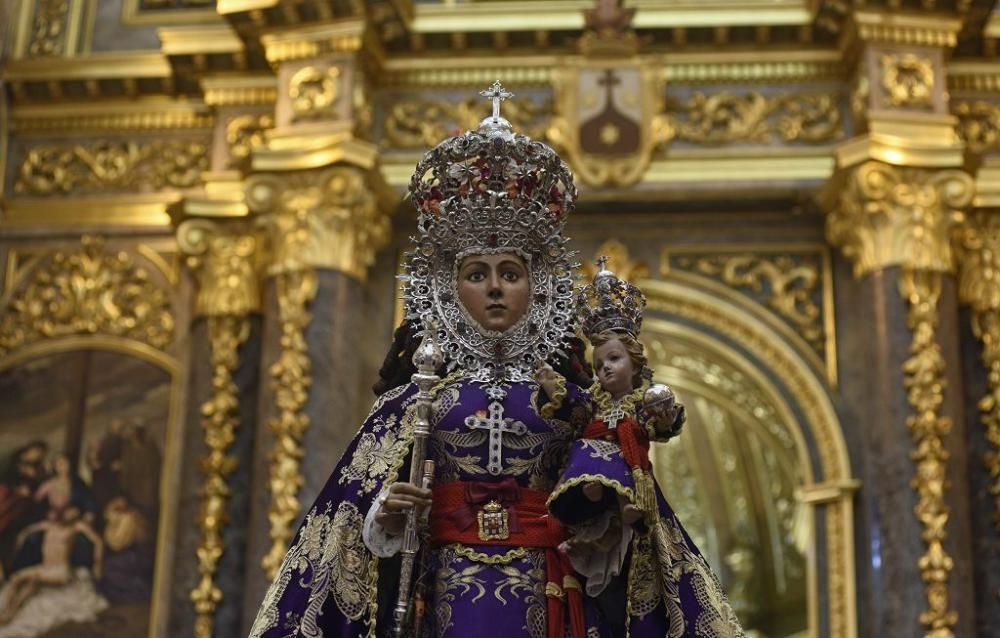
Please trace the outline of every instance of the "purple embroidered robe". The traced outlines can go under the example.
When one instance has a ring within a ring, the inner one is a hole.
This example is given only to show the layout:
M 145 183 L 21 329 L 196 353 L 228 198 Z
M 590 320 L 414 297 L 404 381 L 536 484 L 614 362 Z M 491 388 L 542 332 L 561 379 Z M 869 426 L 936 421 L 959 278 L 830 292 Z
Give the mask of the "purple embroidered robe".
M 381 395 L 305 519 L 259 611 L 249 638 L 341 638 L 389 636 L 399 568 L 398 558 L 380 559 L 365 546 L 362 536 L 364 520 L 380 490 L 408 474 L 406 465 L 413 423 L 415 387 L 408 384 Z M 540 417 L 537 384 L 512 384 L 503 402 L 504 416 L 524 424 L 523 433 L 502 433 L 498 474 L 489 472 L 491 438 L 488 430 L 470 427 L 466 418 L 487 412 L 489 400 L 481 386 L 462 379 L 438 390 L 435 401 L 435 424 L 429 451 L 436 462 L 436 484 L 451 481 L 500 481 L 511 478 L 529 489 L 551 491 L 558 480 L 569 446 L 590 415 L 580 407 L 589 403 L 583 391 L 569 383 L 567 398 L 551 420 Z M 545 557 L 540 549 L 451 544 L 434 549 L 428 557 L 426 577 L 429 596 L 424 635 L 431 637 L 546 638 Z M 669 636 L 682 638 L 743 636 L 718 583 L 661 497 L 662 524 L 656 533 L 635 538 L 630 554 L 626 626 L 628 635 L 646 638 Z M 618 636 L 602 613 L 598 601 L 587 598 L 587 638 Z

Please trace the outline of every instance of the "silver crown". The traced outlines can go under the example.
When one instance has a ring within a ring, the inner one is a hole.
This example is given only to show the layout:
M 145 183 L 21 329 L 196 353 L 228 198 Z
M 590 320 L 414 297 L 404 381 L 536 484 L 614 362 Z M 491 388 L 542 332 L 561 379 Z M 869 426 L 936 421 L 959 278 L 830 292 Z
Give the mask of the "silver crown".
M 426 325 L 433 317 L 439 321 L 439 339 L 450 367 L 462 367 L 477 376 L 518 380 L 529 378 L 537 362 L 559 350 L 572 331 L 572 255 L 561 232 L 575 204 L 576 191 L 569 168 L 549 146 L 513 132 L 511 124 L 500 116 L 500 102 L 513 96 L 497 82 L 481 94 L 493 101 L 493 113 L 482 121 L 477 130 L 445 140 L 426 154 L 416 167 L 408 188 L 418 213 L 415 250 L 407 256 L 407 273 L 404 294 L 408 317 Z M 494 254 L 504 252 L 518 253 L 526 262 L 532 281 L 532 298 L 526 317 L 502 334 L 486 331 L 469 316 L 456 298 L 456 266 L 463 257 L 474 254 Z
M 607 258 L 602 256 L 597 262 L 599 269 L 591 284 L 582 287 L 577 294 L 577 313 L 585 335 L 589 339 L 609 330 L 626 333 L 633 337 L 638 338 L 646 302 L 646 298 L 639 288 L 619 278 L 606 267 Z

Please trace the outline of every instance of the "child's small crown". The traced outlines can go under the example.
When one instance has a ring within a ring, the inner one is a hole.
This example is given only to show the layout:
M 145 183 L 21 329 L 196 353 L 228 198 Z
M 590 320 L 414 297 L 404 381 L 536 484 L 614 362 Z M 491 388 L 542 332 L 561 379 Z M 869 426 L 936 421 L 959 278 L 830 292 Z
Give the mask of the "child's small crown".
M 607 258 L 602 257 L 596 261 L 599 269 L 591 284 L 582 287 L 577 293 L 577 313 L 585 335 L 589 340 L 605 331 L 612 330 L 625 333 L 637 339 L 646 302 L 646 298 L 639 288 L 619 278 L 612 272 L 606 268 Z

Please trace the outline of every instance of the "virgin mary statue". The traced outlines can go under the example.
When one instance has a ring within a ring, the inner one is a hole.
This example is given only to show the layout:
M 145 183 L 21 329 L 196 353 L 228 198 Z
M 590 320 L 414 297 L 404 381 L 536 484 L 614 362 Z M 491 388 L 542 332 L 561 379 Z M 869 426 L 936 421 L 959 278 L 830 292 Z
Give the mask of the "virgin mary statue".
M 589 422 L 586 366 L 576 339 L 572 256 L 562 231 L 574 207 L 576 192 L 570 170 L 550 147 L 517 134 L 499 114 L 499 100 L 510 96 L 497 84 L 483 95 L 494 98 L 493 113 L 474 131 L 446 140 L 428 152 L 417 166 L 408 188 L 418 213 L 417 233 L 408 259 L 405 295 L 407 314 L 380 373 L 375 404 L 303 522 L 259 610 L 250 638 L 330 638 L 400 636 L 503 638 L 733 637 L 744 635 L 717 580 L 661 497 L 658 520 L 616 537 L 612 529 L 577 538 L 548 513 L 546 502 L 560 476 L 570 444 Z M 396 603 L 412 595 L 400 590 L 404 524 L 411 509 L 425 519 L 421 553 L 414 572 L 414 603 L 401 624 Z M 429 399 L 431 407 L 427 457 L 434 461 L 433 490 L 407 482 L 416 426 Z M 436 342 L 441 354 L 440 379 L 427 393 L 418 391 L 411 359 L 421 335 Z M 605 587 L 589 587 L 567 556 L 569 545 L 574 553 L 589 552 L 587 578 L 598 577 Z M 550 397 L 534 379 L 546 362 L 561 376 Z

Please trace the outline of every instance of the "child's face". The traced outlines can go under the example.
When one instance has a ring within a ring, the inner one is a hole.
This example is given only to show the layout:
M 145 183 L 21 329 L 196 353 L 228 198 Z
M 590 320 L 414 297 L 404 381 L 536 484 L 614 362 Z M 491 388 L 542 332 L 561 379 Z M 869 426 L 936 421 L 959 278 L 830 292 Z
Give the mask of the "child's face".
M 633 379 L 636 372 L 632 361 L 621 341 L 617 339 L 613 339 L 594 349 L 594 366 L 601 386 L 616 399 L 633 390 Z

